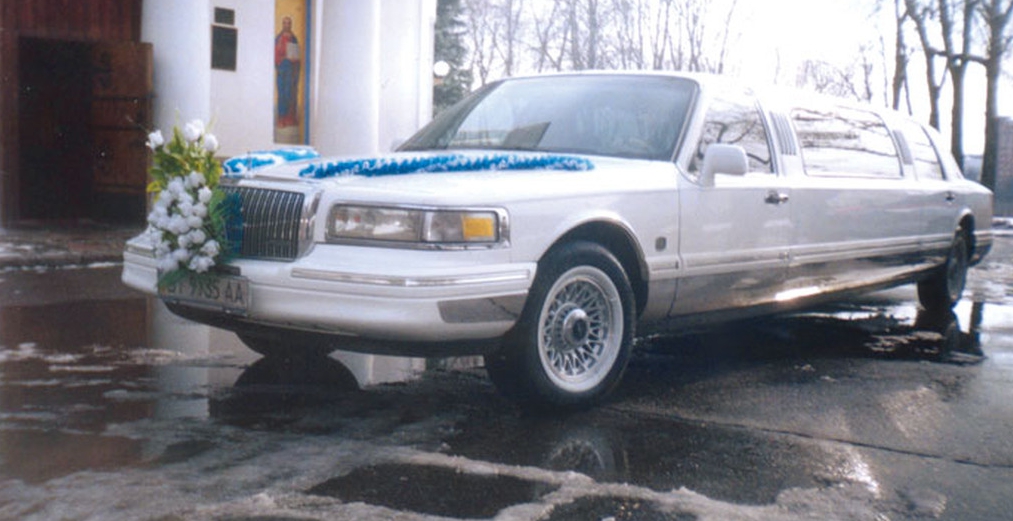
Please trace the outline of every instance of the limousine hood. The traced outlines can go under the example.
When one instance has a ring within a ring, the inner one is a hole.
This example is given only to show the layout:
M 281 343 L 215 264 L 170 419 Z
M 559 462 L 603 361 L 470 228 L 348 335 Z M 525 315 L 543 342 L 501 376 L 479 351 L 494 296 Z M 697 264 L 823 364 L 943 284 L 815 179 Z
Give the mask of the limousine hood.
M 612 193 L 654 190 L 673 187 L 676 182 L 674 163 L 669 162 L 625 159 L 597 156 L 557 155 L 527 153 L 515 154 L 470 152 L 453 154 L 455 163 L 451 171 L 415 172 L 417 166 L 447 161 L 447 153 L 398 153 L 376 158 L 362 159 L 335 158 L 301 161 L 257 170 L 244 177 L 258 181 L 299 182 L 319 185 L 327 193 L 347 202 L 434 205 L 471 205 L 494 204 L 518 200 L 530 200 Z M 631 176 L 636 176 L 636 182 L 631 182 Z

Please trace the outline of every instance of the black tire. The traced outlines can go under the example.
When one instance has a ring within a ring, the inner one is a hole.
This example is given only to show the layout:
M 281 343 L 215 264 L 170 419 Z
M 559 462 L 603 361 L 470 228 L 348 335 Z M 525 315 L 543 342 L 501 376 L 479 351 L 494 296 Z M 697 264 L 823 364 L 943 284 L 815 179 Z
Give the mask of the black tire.
M 485 364 L 490 377 L 503 394 L 525 406 L 540 409 L 550 407 L 574 408 L 592 405 L 607 396 L 620 382 L 630 357 L 635 325 L 635 299 L 627 275 L 616 257 L 596 243 L 577 241 L 553 248 L 539 263 L 537 274 L 519 322 L 507 337 L 503 350 L 485 357 Z
M 968 240 L 965 232 L 961 229 L 955 235 L 944 265 L 929 277 L 919 282 L 917 287 L 919 300 L 923 307 L 930 311 L 949 310 L 961 299 L 964 289 L 969 268 L 970 254 Z
M 298 345 L 282 340 L 281 335 L 262 335 L 237 332 L 239 339 L 251 350 L 267 358 L 278 359 L 318 358 L 327 356 L 336 349 L 317 345 L 311 346 Z

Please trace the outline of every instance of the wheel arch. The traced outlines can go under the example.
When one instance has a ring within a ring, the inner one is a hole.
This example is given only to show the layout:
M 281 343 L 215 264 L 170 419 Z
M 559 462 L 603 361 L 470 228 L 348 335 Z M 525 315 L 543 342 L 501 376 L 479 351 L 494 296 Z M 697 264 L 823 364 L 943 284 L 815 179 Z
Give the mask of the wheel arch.
M 644 256 L 634 233 L 621 223 L 599 220 L 580 224 L 559 237 L 545 253 L 563 244 L 575 241 L 585 241 L 598 244 L 605 248 L 615 256 L 626 273 L 635 296 L 637 315 L 641 313 L 645 307 L 648 296 L 647 274 L 648 270 Z
M 961 216 L 956 227 L 956 233 L 964 233 L 968 246 L 968 254 L 969 258 L 973 258 L 976 250 L 975 229 L 975 219 L 970 210 L 966 210 Z

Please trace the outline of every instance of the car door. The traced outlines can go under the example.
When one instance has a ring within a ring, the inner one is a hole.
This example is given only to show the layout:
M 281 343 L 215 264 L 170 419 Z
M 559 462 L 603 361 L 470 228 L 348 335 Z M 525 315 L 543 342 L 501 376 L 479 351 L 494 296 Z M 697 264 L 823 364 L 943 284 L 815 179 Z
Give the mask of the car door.
M 785 279 L 792 225 L 790 219 L 791 193 L 785 180 L 778 176 L 765 123 L 753 99 L 729 97 L 715 98 L 709 103 L 702 134 L 687 173 L 695 182 L 680 188 L 680 253 L 683 263 L 683 275 L 679 280 L 676 299 L 671 311 L 672 316 L 745 307 L 772 301 Z M 701 179 L 700 170 L 707 147 L 715 143 L 742 146 L 748 158 L 748 171 L 744 175 L 714 174 L 713 181 Z
M 913 167 L 919 189 L 922 194 L 922 244 L 925 251 L 931 255 L 934 262 L 941 263 L 947 253 L 954 236 L 961 202 L 950 177 L 956 176 L 959 169 L 953 160 L 943 155 L 950 153 L 944 148 L 934 146 L 930 135 L 925 128 L 912 121 L 902 121 L 898 125 L 903 141 L 909 150 L 910 162 Z M 949 159 L 952 165 L 949 169 L 943 167 L 943 158 Z
M 915 182 L 904 176 L 899 155 L 891 133 L 877 114 L 861 109 L 842 107 L 807 106 L 794 109 L 791 116 L 802 154 L 804 172 L 793 185 L 792 217 L 795 224 L 787 289 L 797 296 L 806 296 L 847 289 L 877 282 L 885 282 L 904 275 L 917 259 L 921 248 L 923 194 Z

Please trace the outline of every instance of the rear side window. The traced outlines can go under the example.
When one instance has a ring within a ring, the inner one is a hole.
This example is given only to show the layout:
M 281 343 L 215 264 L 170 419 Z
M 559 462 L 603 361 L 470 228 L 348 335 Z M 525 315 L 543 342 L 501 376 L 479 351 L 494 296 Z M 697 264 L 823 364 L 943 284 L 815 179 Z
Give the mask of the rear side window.
M 705 120 L 703 132 L 690 165 L 690 172 L 694 173 L 699 172 L 707 147 L 714 143 L 737 145 L 745 149 L 749 162 L 749 172 L 772 173 L 774 171 L 767 131 L 755 103 L 748 99 L 736 100 L 719 98 L 711 101 Z
M 896 147 L 888 129 L 880 118 L 872 112 L 847 108 L 820 109 L 798 108 L 792 111 L 792 118 L 800 144 L 804 164 L 808 175 L 825 176 L 850 176 L 896 178 L 901 176 L 900 163 Z
M 901 131 L 911 150 L 911 154 L 918 179 L 944 180 L 945 176 L 936 151 L 923 127 L 912 121 L 904 121 L 901 125 Z

